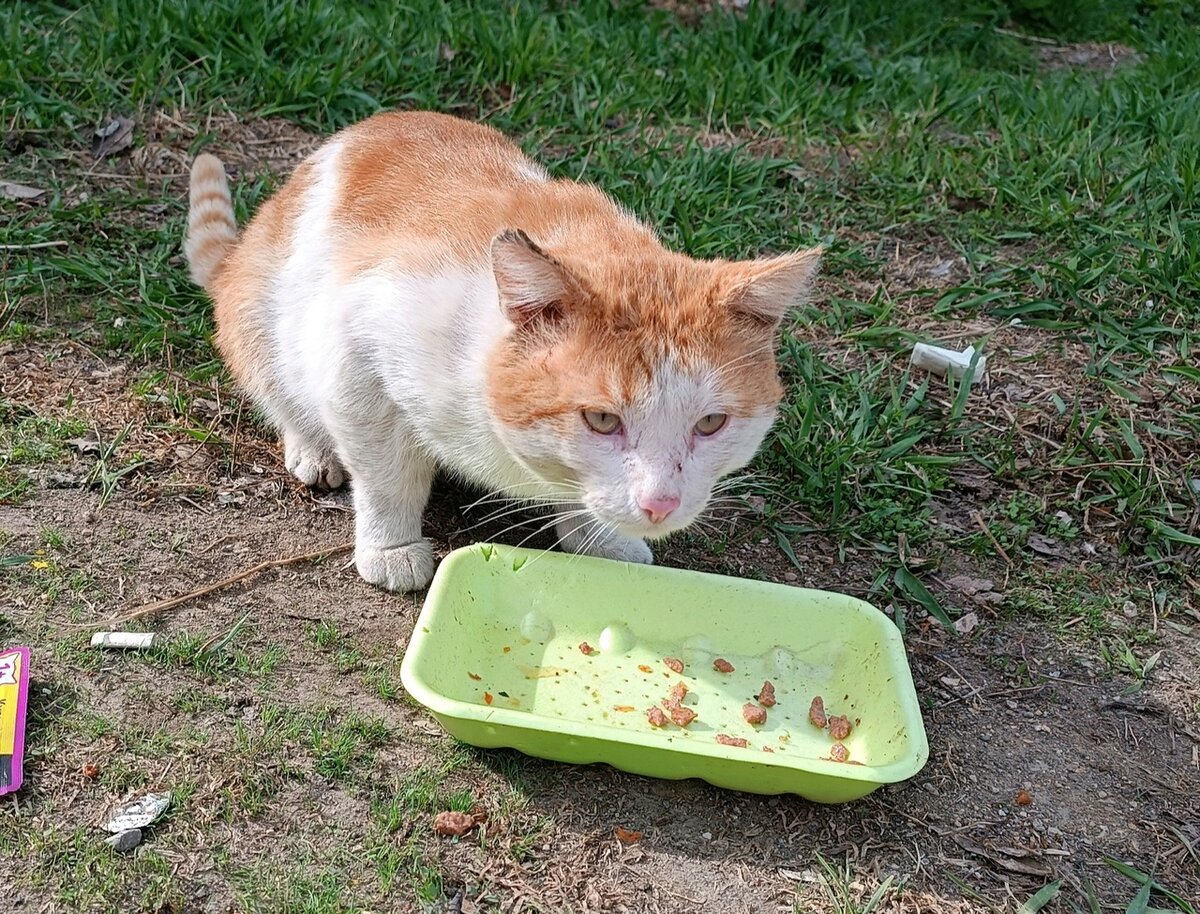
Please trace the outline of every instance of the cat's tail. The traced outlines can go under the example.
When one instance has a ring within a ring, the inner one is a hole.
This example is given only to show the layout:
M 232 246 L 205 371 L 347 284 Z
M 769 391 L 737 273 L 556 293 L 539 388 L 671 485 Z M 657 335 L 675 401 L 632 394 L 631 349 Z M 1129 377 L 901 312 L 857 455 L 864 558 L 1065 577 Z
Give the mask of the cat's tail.
M 184 248 L 193 281 L 206 289 L 237 240 L 237 227 L 224 165 L 213 154 L 201 153 L 191 167 L 188 222 Z

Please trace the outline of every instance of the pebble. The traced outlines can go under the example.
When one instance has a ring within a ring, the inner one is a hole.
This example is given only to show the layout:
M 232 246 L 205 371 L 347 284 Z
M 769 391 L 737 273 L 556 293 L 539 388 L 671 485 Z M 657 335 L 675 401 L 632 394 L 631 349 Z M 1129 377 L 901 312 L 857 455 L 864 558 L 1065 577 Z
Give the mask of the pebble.
M 788 582 L 794 582 L 798 580 L 798 575 L 794 572 L 789 571 L 784 573 L 783 579 Z
M 705 831 L 701 836 L 703 840 L 707 841 L 711 841 L 713 837 L 712 833 Z
M 140 828 L 131 828 L 109 837 L 105 839 L 105 843 L 118 852 L 127 852 L 132 850 L 140 844 L 142 839 L 142 832 Z

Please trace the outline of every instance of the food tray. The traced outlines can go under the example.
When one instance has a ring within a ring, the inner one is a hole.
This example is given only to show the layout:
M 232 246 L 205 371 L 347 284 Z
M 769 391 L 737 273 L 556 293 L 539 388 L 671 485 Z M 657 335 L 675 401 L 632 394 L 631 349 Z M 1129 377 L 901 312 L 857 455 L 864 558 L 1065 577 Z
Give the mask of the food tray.
M 917 774 L 929 756 L 925 732 L 901 637 L 890 620 L 869 604 L 844 595 L 688 571 L 483 544 L 453 551 L 440 565 L 404 656 L 401 673 L 404 688 L 458 740 L 481 747 L 511 747 L 530 755 L 570 763 L 604 762 L 626 771 L 666 779 L 697 777 L 722 787 L 763 794 L 793 793 L 823 803 L 846 802 Z M 644 713 L 681 680 L 691 691 L 684 703 L 699 715 L 689 727 L 652 728 Z M 844 742 L 853 765 L 831 760 L 832 737 L 808 721 L 813 696 L 822 695 L 827 711 L 858 722 Z M 777 701 L 761 728 L 745 723 L 741 708 L 759 692 L 765 679 L 774 683 Z M 717 743 L 717 733 L 748 740 L 746 749 Z M 686 664 L 682 676 L 666 668 L 663 657 L 677 657 Z M 735 671 L 724 675 L 712 667 L 716 657 L 730 661 Z M 580 643 L 587 643 L 595 652 L 585 656 Z

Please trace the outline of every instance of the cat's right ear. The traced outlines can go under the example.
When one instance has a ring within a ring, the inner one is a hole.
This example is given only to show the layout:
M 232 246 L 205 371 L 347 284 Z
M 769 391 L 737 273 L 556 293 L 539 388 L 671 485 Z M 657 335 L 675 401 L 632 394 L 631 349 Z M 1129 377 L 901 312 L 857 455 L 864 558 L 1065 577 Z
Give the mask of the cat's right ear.
M 519 327 L 538 321 L 560 319 L 564 314 L 568 304 L 580 291 L 578 284 L 565 267 L 544 251 L 521 230 L 506 230 L 493 240 L 491 248 L 492 264 L 498 287 L 501 306 L 509 320 Z

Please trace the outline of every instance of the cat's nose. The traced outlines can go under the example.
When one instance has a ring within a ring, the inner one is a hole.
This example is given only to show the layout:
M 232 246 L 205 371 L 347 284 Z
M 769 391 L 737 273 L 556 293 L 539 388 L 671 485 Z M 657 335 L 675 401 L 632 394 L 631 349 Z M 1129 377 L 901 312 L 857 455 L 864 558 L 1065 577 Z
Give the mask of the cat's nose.
M 652 524 L 662 523 L 680 504 L 680 498 L 676 496 L 656 496 L 652 497 L 639 499 L 639 505 Z

